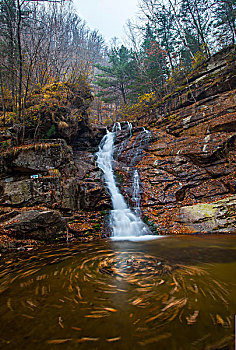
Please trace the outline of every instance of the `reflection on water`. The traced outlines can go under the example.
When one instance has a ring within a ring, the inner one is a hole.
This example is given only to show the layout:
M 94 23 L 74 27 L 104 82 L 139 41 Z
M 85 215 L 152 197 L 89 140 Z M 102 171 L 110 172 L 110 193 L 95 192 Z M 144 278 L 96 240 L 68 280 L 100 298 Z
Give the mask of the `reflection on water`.
M 236 241 L 234 237 L 196 237 L 166 237 L 155 241 L 139 242 L 117 242 L 109 241 L 48 248 L 37 252 L 16 254 L 0 260 L 0 348 L 7 349 L 83 349 L 179 349 L 233 349 L 234 317 L 236 310 L 236 281 Z

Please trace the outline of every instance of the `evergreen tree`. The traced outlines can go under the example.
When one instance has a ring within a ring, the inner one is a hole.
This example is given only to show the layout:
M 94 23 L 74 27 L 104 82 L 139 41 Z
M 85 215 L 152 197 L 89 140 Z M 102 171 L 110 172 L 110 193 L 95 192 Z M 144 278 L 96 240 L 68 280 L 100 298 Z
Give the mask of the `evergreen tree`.
M 114 102 L 117 98 L 125 104 L 126 104 L 129 97 L 130 91 L 130 86 L 132 82 L 132 58 L 131 51 L 122 45 L 120 48 L 113 48 L 108 55 L 109 59 L 109 65 L 107 66 L 98 65 L 96 66 L 102 73 L 97 75 L 97 79 L 96 83 L 101 89 L 98 95 L 106 102 Z

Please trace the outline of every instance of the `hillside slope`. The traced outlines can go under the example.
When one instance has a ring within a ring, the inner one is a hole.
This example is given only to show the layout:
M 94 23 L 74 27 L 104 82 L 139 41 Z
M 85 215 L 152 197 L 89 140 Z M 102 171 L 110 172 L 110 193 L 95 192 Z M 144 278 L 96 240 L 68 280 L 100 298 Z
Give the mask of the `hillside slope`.
M 152 99 L 148 112 L 136 114 L 136 124 L 144 126 L 151 131 L 149 142 L 144 148 L 142 156 L 137 158 L 134 165 L 139 172 L 142 189 L 142 199 L 141 203 L 144 219 L 158 233 L 236 232 L 236 98 L 235 48 L 218 53 L 200 67 L 193 75 L 189 77 L 187 86 L 181 86 L 174 92 L 159 102 Z M 137 138 L 141 128 L 136 128 L 132 137 L 119 159 L 119 163 L 117 169 L 123 179 L 127 179 L 124 193 L 132 204 L 131 193 L 133 170 L 129 168 L 130 161 L 138 151 L 138 145 Z

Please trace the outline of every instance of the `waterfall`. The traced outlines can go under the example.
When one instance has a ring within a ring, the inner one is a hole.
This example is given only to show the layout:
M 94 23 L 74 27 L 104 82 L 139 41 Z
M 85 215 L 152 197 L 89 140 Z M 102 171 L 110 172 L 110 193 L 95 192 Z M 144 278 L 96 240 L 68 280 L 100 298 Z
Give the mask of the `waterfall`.
M 112 169 L 114 145 L 115 131 L 117 127 L 113 128 L 112 132 L 107 131 L 107 134 L 103 138 L 99 146 L 99 150 L 96 154 L 97 158 L 97 164 L 99 168 L 103 171 L 106 185 L 110 193 L 113 209 L 110 214 L 110 224 L 112 228 L 113 232 L 113 240 L 128 239 L 135 240 L 138 236 L 138 240 L 155 238 L 155 236 L 149 236 L 150 232 L 147 226 L 142 222 L 141 218 L 128 208 L 124 198 L 120 192 L 116 184 L 115 177 Z
M 135 154 L 132 158 L 130 163 L 130 167 L 131 166 L 135 165 L 136 160 L 142 155 L 144 146 L 148 143 L 151 135 L 150 131 L 146 130 L 143 126 L 142 130 L 143 129 L 137 136 L 133 144 L 133 148 L 132 146 L 133 152 L 133 154 L 136 147 L 136 151 Z
M 121 126 L 120 122 L 116 122 L 113 126 L 112 132 L 122 131 L 121 130 Z
M 129 132 L 131 138 L 132 134 L 132 123 L 131 123 L 127 121 L 127 128 Z
M 135 169 L 133 177 L 133 193 L 132 200 L 134 204 L 134 210 L 137 216 L 140 216 L 141 214 L 140 204 L 141 198 L 140 193 L 139 176 L 137 169 Z

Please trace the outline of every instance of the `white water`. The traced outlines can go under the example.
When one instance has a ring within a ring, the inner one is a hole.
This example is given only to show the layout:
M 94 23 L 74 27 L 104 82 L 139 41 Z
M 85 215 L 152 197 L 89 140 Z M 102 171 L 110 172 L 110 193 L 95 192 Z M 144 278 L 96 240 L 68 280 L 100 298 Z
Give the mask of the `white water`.
M 133 144 L 133 154 L 136 147 L 136 152 L 135 156 L 131 159 L 130 166 L 136 165 L 135 164 L 136 160 L 141 156 L 143 152 L 143 148 L 148 142 L 151 135 L 150 131 L 146 130 L 143 126 L 143 129 L 137 136 Z
M 97 164 L 99 168 L 103 171 L 106 184 L 109 190 L 112 202 L 113 208 L 111 212 L 110 219 L 110 224 L 112 228 L 113 232 L 113 238 L 116 240 L 145 240 L 157 238 L 156 236 L 148 235 L 150 232 L 148 228 L 136 214 L 129 209 L 125 201 L 116 184 L 115 178 L 112 167 L 113 159 L 114 143 L 115 131 L 118 127 L 114 127 L 112 132 L 107 131 L 107 134 L 103 138 L 100 144 L 99 149 L 97 153 Z
M 135 169 L 133 177 L 133 191 L 132 200 L 134 204 L 134 210 L 136 214 L 136 215 L 140 216 L 141 212 L 140 206 L 141 198 L 140 193 L 139 176 L 137 169 Z
M 117 132 L 118 130 L 121 131 L 121 126 L 120 122 L 116 122 L 113 126 L 112 132 Z
M 129 132 L 131 138 L 132 134 L 132 123 L 131 123 L 127 121 L 127 128 Z

